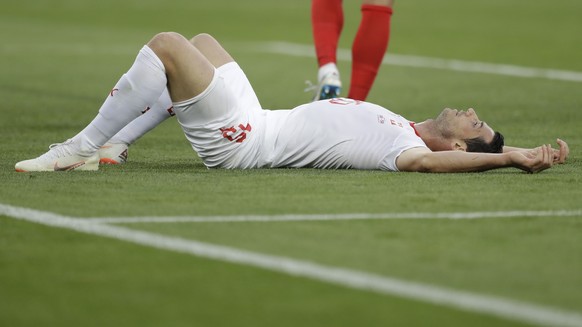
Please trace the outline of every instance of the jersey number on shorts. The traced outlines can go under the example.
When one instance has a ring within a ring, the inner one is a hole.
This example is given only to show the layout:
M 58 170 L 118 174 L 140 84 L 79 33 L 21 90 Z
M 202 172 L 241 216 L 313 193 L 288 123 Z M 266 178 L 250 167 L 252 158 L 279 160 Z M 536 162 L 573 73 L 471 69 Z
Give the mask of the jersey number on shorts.
M 239 124 L 238 127 L 232 126 L 233 127 L 224 128 L 220 128 L 223 137 L 229 140 L 229 141 L 233 141 L 237 143 L 242 143 L 246 138 L 246 132 L 251 132 L 252 128 L 252 127 L 248 122 L 245 127 L 243 124 Z

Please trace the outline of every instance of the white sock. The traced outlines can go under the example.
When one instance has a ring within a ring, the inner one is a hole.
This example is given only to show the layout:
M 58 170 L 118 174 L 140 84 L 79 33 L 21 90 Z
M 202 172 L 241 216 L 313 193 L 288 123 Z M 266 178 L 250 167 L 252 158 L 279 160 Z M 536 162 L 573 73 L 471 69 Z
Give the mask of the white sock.
M 151 130 L 160 124 L 168 118 L 174 116 L 173 107 L 167 88 L 166 88 L 160 97 L 152 107 L 144 113 L 136 118 L 115 135 L 107 142 L 114 143 L 124 143 L 130 145 Z
M 98 114 L 88 126 L 73 138 L 75 144 L 82 153 L 89 154 L 95 152 L 115 134 L 141 114 L 144 109 L 151 106 L 160 96 L 166 87 L 167 81 L 163 64 L 154 52 L 146 45 L 139 52 L 132 67 L 122 76 L 101 107 Z
M 325 76 L 334 73 L 339 77 L 339 71 L 336 64 L 332 62 L 328 63 L 323 65 L 324 66 L 319 67 L 318 74 L 318 82 L 321 82 Z

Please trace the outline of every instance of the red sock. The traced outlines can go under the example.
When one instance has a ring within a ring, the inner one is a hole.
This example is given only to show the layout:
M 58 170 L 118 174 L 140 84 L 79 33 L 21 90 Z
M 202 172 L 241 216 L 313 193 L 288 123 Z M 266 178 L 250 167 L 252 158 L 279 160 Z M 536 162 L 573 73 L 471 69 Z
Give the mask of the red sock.
M 365 100 L 371 88 L 380 67 L 384 55 L 387 49 L 390 32 L 390 20 L 392 13 L 392 7 L 373 5 L 362 5 L 361 9 L 362 13 L 362 19 L 357 33 L 352 46 L 352 71 L 350 89 L 348 96 L 350 98 L 360 100 Z
M 336 64 L 336 55 L 338 42 L 343 26 L 343 17 L 342 0 L 313 0 L 311 10 L 312 28 L 316 53 L 319 66 L 332 62 Z

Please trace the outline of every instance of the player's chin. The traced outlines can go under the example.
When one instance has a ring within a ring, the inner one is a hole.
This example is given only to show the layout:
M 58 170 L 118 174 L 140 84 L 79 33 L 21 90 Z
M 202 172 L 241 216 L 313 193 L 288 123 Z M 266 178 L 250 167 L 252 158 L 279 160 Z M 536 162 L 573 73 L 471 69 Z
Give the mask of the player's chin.
M 454 110 L 449 108 L 444 108 L 441 112 L 436 118 L 436 120 L 442 120 L 447 118 L 452 113 L 454 113 Z

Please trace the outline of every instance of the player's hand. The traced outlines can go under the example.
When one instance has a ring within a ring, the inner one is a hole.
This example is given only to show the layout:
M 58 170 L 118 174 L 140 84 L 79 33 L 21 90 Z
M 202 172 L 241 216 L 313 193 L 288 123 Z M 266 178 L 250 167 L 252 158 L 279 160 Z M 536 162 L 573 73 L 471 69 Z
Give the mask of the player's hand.
M 536 173 L 542 171 L 551 167 L 554 163 L 554 154 L 555 150 L 549 145 L 543 145 L 534 149 L 529 150 L 525 151 L 516 151 L 508 153 L 511 155 L 512 161 L 517 168 L 521 169 L 530 173 Z

